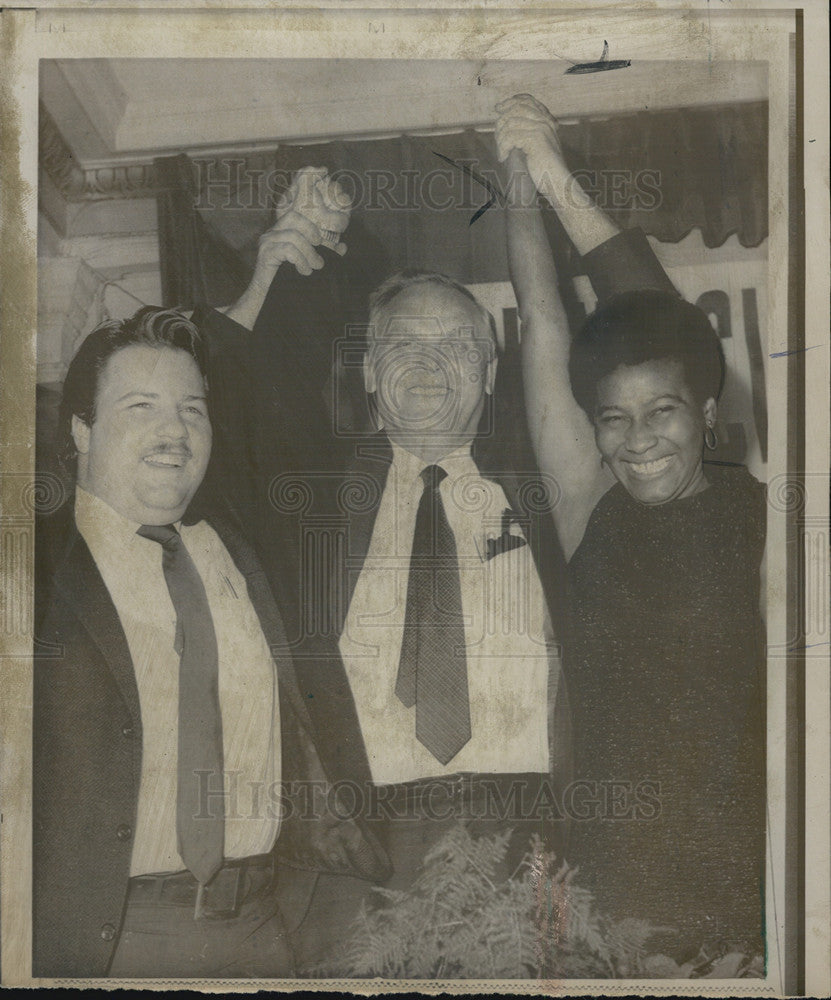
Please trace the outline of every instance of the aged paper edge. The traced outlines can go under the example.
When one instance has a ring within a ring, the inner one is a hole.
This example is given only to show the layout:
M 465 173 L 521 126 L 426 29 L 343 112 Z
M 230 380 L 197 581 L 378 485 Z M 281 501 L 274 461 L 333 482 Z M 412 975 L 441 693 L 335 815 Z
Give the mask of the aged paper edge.
M 0 363 L 7 379 L 0 416 L 0 501 L 33 471 L 36 300 L 37 58 L 96 56 L 250 56 L 327 55 L 336 41 L 313 28 L 324 17 L 348 18 L 358 29 L 368 15 L 345 4 L 231 2 L 221 12 L 181 0 L 166 4 L 166 33 L 175 18 L 175 41 L 152 36 L 159 12 L 122 0 L 80 8 L 70 0 L 41 0 L 17 9 L 6 8 L 2 15 L 3 89 L 3 294 Z M 827 535 L 828 403 L 828 155 L 827 53 L 823 47 L 828 17 L 817 4 L 802 11 L 803 102 L 800 133 L 807 203 L 803 257 L 807 290 L 803 346 L 821 345 L 824 366 L 816 353 L 804 370 L 806 406 L 802 469 L 806 508 Z M 3 728 L 0 844 L 3 984 L 47 984 L 28 979 L 30 844 L 29 786 L 31 703 L 31 660 L 20 654 L 21 637 L 6 631 L 0 685 Z M 787 99 L 782 107 L 782 45 L 798 3 L 739 2 L 715 14 L 707 3 L 635 5 L 603 3 L 606 17 L 646 17 L 657 52 L 669 43 L 690 58 L 771 59 L 771 139 L 787 139 Z M 396 38 L 350 38 L 349 58 L 397 54 L 422 58 L 528 58 L 528 49 L 513 47 L 507 33 L 532 26 L 537 47 L 545 41 L 544 13 L 576 12 L 572 3 L 539 3 L 526 14 L 506 2 L 482 5 L 494 17 L 505 15 L 506 31 L 482 30 L 468 5 L 428 3 L 394 4 L 368 0 L 365 9 L 385 12 L 393 22 Z M 804 901 L 806 966 L 805 993 L 822 996 L 828 985 L 828 652 L 803 663 L 808 780 L 794 791 L 805 808 L 807 869 Z M 273 989 L 343 989 L 358 993 L 421 991 L 427 993 L 472 991 L 537 993 L 775 995 L 785 991 L 783 978 L 768 981 L 713 983 L 674 981 L 529 982 L 447 981 L 260 981 L 144 980 L 135 983 L 149 989 L 194 988 L 210 991 Z M 774 265 L 787 259 L 787 203 L 771 201 L 771 237 L 769 245 L 769 331 L 788 329 L 781 305 L 784 291 Z M 243 6 L 257 16 L 300 13 L 299 8 L 324 8 L 290 39 L 234 30 L 228 23 Z M 430 32 L 430 10 L 455 9 L 454 18 L 470 28 L 442 38 Z M 18 601 L 31 600 L 31 545 L 15 579 L 4 581 Z M 787 172 L 771 141 L 771 192 L 787 193 Z M 806 636 L 806 647 L 827 649 L 827 620 Z M 71 985 L 119 988 L 127 982 L 71 980 Z M 781 675 L 781 660 L 768 664 L 771 680 Z M 774 721 L 771 742 L 788 736 Z M 785 417 L 780 391 L 771 411 Z M 827 564 L 805 568 L 827 579 Z M 423 12 L 418 23 L 407 15 L 414 7 Z M 785 777 L 772 766 L 772 779 Z M 583 1 L 581 9 L 602 6 Z

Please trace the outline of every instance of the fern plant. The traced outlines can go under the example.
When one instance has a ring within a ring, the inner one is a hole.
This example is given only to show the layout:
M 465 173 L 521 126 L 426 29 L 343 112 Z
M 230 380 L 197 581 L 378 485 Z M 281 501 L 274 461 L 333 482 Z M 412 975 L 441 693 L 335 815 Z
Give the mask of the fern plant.
M 736 954 L 700 956 L 699 961 L 680 967 L 668 956 L 649 954 L 648 943 L 658 933 L 665 930 L 633 917 L 613 923 L 597 911 L 592 894 L 574 881 L 576 872 L 547 852 L 535 836 L 522 865 L 512 878 L 499 880 L 495 874 L 507 851 L 511 831 L 475 838 L 459 823 L 426 854 L 421 874 L 407 892 L 375 888 L 374 905 L 361 907 L 337 956 L 312 972 L 317 976 L 337 978 L 452 979 L 604 978 L 623 977 L 663 978 L 763 976 L 762 959 Z

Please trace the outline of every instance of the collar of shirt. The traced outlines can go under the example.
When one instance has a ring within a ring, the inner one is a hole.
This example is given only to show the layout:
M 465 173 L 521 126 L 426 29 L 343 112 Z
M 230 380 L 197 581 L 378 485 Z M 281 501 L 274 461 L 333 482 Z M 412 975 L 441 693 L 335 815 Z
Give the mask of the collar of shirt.
M 159 544 L 136 534 L 142 525 L 126 518 L 98 496 L 90 493 L 79 486 L 75 488 L 75 519 L 79 530 L 90 548 L 102 546 L 125 545 L 137 539 L 139 543 Z M 181 530 L 181 520 L 173 524 L 177 530 Z
M 154 620 L 162 613 L 166 619 L 172 616 L 173 609 L 162 571 L 161 547 L 155 542 L 137 534 L 140 524 L 127 519 L 103 500 L 76 486 L 75 509 L 76 526 L 85 541 L 117 608 L 130 607 L 138 617 Z M 182 526 L 180 521 L 175 524 L 177 530 Z
M 97 563 L 100 555 L 109 561 L 109 554 L 115 549 L 131 549 L 134 545 L 139 548 L 138 543 L 145 540 L 136 534 L 141 525 L 124 517 L 102 499 L 80 487 L 76 487 L 75 504 L 75 516 L 76 524 Z
M 407 483 L 415 480 L 425 468 L 431 465 L 437 465 L 444 469 L 449 480 L 453 481 L 463 475 L 480 475 L 471 453 L 472 442 L 468 442 L 450 452 L 438 460 L 432 461 L 427 461 L 391 441 L 391 445 L 393 453 L 393 468 L 400 482 Z
M 499 535 L 502 514 L 508 505 L 503 491 L 499 484 L 482 476 L 472 456 L 470 441 L 434 462 L 428 462 L 392 442 L 393 460 L 386 491 L 395 495 L 398 515 L 395 519 L 396 529 L 401 532 L 399 543 L 407 548 L 411 542 L 416 508 L 423 489 L 419 476 L 422 470 L 432 464 L 439 465 L 448 475 L 440 486 L 446 514 L 460 549 L 460 557 L 464 552 L 483 561 L 488 537 Z M 410 516 L 400 518 L 402 502 L 409 509 Z M 381 527 L 386 519 L 381 517 Z

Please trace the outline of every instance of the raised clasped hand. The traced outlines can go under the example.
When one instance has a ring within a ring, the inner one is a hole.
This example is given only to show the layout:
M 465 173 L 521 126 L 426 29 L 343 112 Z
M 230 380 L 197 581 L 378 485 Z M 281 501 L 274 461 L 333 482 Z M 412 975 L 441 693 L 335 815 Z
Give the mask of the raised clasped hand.
M 542 189 L 545 173 L 555 165 L 560 166 L 563 161 L 561 148 L 557 135 L 557 122 L 545 106 L 529 94 L 519 94 L 498 103 L 496 107 L 499 116 L 496 125 L 495 135 L 499 160 L 505 162 L 514 148 L 524 153 L 528 169 L 538 189 Z
M 324 266 L 324 259 L 315 248 L 324 244 L 342 257 L 348 248 L 339 238 L 350 222 L 351 201 L 340 185 L 328 176 L 326 168 L 306 167 L 297 172 L 290 187 L 280 200 L 275 224 L 260 237 L 255 275 L 252 283 L 267 289 L 280 265 L 285 262 L 293 263 L 300 275 L 308 275 Z
M 342 255 L 347 248 L 337 238 L 348 228 L 352 206 L 351 199 L 339 182 L 329 176 L 326 167 L 304 167 L 296 173 L 291 185 L 278 202 L 276 218 L 278 225 L 285 215 L 295 211 L 317 227 L 322 237 L 315 245 L 323 243 Z

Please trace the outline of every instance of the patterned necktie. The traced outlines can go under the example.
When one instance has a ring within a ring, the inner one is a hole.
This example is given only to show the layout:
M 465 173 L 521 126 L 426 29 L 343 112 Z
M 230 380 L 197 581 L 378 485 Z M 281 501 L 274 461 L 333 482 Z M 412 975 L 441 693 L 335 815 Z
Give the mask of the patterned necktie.
M 177 832 L 178 850 L 186 866 L 201 883 L 207 883 L 222 865 L 224 842 L 224 812 L 221 795 L 205 796 L 206 791 L 216 792 L 222 787 L 223 765 L 222 726 L 218 693 L 218 654 L 213 620 L 202 580 L 175 526 L 144 525 L 136 533 L 161 545 L 164 576 L 177 616 L 175 649 L 180 654 L 177 789 Z
M 421 472 L 424 488 L 417 512 L 410 565 L 403 640 L 395 693 L 406 707 L 416 706 L 416 738 L 443 764 L 447 764 L 471 738 L 467 669 L 458 559 L 454 536 L 447 520 L 439 488 L 447 473 L 437 465 L 430 465 Z

